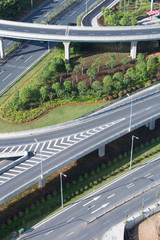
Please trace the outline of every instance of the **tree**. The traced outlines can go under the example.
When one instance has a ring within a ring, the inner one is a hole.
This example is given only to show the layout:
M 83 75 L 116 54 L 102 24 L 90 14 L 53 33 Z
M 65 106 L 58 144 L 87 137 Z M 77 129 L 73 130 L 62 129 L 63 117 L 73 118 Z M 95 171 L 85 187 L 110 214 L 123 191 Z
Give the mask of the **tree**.
M 115 53 L 111 53 L 109 56 L 109 58 L 113 61 L 115 61 L 116 57 L 116 54 Z
M 52 62 L 49 67 L 49 69 L 53 71 L 54 72 L 64 72 L 65 70 L 65 64 L 62 58 L 58 57 L 60 58 L 53 58 Z
M 150 73 L 155 74 L 157 65 L 157 61 L 156 58 L 152 57 L 150 57 L 147 61 L 147 71 L 152 72 Z
M 79 61 L 81 65 L 82 71 L 82 76 L 84 73 L 84 68 L 86 64 L 86 59 L 81 57 L 80 56 Z
M 128 15 L 125 15 L 121 18 L 120 23 L 121 26 L 125 26 L 129 25 L 129 19 Z
M 143 53 L 139 53 L 137 56 L 137 59 L 138 63 L 145 62 L 145 55 Z
M 88 69 L 87 71 L 87 75 L 89 76 L 90 82 L 90 86 L 93 80 L 94 80 L 97 73 L 95 69 Z
M 47 87 L 46 86 L 42 86 L 40 89 L 40 95 L 42 99 L 43 102 L 48 99 L 49 91 Z
M 101 90 L 101 83 L 98 81 L 94 81 L 91 86 L 92 89 L 96 91 Z
M 145 62 L 143 62 L 136 64 L 136 65 L 135 69 L 136 67 L 136 74 L 138 78 L 142 79 L 146 79 L 148 75 L 147 71 L 147 67 Z
M 137 19 L 135 18 L 134 17 L 131 21 L 132 26 L 138 25 L 137 24 Z
M 79 93 L 83 93 L 83 94 L 87 92 L 88 88 L 88 86 L 86 82 L 84 81 L 82 81 L 78 83 L 77 88 L 79 92 Z
M 72 90 L 72 82 L 70 81 L 66 81 L 63 83 L 65 91 L 69 92 L 69 94 Z
M 112 77 L 109 75 L 108 75 L 103 78 L 103 82 L 104 86 L 111 86 L 112 84 Z
M 118 72 L 114 74 L 113 77 L 114 82 L 115 81 L 122 82 L 124 78 L 124 75 L 120 72 Z
M 108 69 L 108 74 L 110 72 L 110 68 L 113 69 L 114 63 L 114 61 L 112 60 L 108 61 L 107 60 L 106 64 L 105 64 Z
M 120 91 L 123 87 L 123 83 L 119 81 L 117 81 L 114 85 L 116 89 L 116 90 Z
M 103 58 L 99 57 L 98 58 L 97 57 L 93 63 L 92 62 L 92 67 L 97 67 L 97 70 L 99 73 L 100 69 L 100 68 L 102 64 L 102 59 Z
M 121 59 L 123 66 L 123 73 L 125 70 L 125 66 L 128 62 L 128 60 L 125 56 L 123 59 L 122 57 L 122 61 Z
M 75 66 L 73 70 L 76 74 L 76 82 L 78 82 L 78 75 L 80 72 L 80 66 Z
M 65 68 L 67 72 L 67 77 L 70 70 L 71 72 L 72 70 L 72 68 L 70 63 L 66 63 L 65 66 Z
M 61 84 L 58 82 L 54 83 L 52 85 L 52 90 L 57 93 L 57 91 L 61 89 Z
M 134 68 L 130 67 L 132 68 L 128 68 L 126 74 L 127 75 L 130 80 L 131 78 L 131 81 L 136 81 L 136 70 L 135 72 Z

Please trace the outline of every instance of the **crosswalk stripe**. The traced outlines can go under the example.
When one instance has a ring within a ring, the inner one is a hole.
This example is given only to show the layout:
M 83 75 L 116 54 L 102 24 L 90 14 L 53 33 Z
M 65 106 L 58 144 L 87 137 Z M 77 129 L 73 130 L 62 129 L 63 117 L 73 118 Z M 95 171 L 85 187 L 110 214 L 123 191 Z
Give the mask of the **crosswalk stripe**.
M 34 144 L 32 144 L 29 149 L 28 151 L 30 152 Z
M 16 152 L 18 152 L 21 147 L 21 145 L 17 148 Z
M 17 166 L 16 167 L 16 168 L 23 169 L 27 170 L 28 168 Z
M 40 161 L 32 160 L 27 160 L 27 162 L 32 162 L 36 164 L 38 164 L 36 163 Z
M 2 152 L 2 153 L 6 152 L 9 147 L 6 147 Z
M 2 179 L 6 179 L 9 180 L 11 178 L 8 177 L 0 176 L 0 180 L 2 177 Z
M 14 145 L 10 150 L 9 152 L 12 152 L 15 147 Z
M 7 172 L 8 173 L 3 173 L 3 175 L 16 176 L 16 174 L 9 173 Z
M 22 171 L 11 169 L 8 171 L 12 172 L 16 172 L 21 173 Z
M 32 166 L 30 167 L 35 166 L 33 164 L 21 163 L 22 167 L 23 165 L 28 166 Z

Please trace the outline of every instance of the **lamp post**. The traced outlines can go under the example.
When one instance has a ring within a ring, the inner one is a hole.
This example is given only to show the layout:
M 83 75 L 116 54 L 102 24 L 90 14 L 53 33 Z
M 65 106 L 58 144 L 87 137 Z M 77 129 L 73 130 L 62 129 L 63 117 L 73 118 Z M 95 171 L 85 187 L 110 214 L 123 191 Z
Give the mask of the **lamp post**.
M 135 139 L 139 139 L 139 138 L 133 135 L 132 136 L 131 150 L 130 161 L 130 168 L 129 168 L 131 171 L 132 161 L 133 153 L 133 149 L 134 137 Z
M 41 155 L 41 148 L 40 150 L 40 157 L 41 163 L 40 161 L 41 174 L 41 181 L 43 178 L 43 169 Z M 37 139 L 35 138 L 34 137 L 35 142 L 38 143 L 39 146 L 39 143 Z
M 66 177 L 68 176 L 60 172 L 60 180 L 61 194 L 61 205 L 63 209 L 63 191 L 62 180 L 62 176 Z
M 33 9 L 33 0 L 31 0 L 31 9 Z
M 132 97 L 128 94 L 126 95 L 129 97 L 130 97 L 131 106 L 130 109 L 130 113 L 129 126 L 129 133 L 131 130 L 131 125 L 132 111 Z

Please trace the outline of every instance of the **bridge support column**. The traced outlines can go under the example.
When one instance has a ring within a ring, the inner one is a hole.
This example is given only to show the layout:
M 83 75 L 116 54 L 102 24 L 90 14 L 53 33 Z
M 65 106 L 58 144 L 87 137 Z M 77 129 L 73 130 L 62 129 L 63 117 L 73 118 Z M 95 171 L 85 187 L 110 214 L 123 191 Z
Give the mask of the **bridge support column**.
M 150 130 L 154 130 L 155 128 L 155 120 L 152 120 L 149 124 L 149 128 Z
M 39 188 L 41 188 L 45 186 L 45 178 L 40 178 L 39 181 Z
M 133 59 L 137 58 L 136 57 L 137 49 L 137 41 L 131 41 L 130 55 L 132 58 Z
M 106 145 L 102 146 L 98 149 L 98 153 L 99 157 L 101 157 L 105 155 L 105 146 Z
M 4 38 L 0 37 L 0 57 L 3 59 L 5 55 L 4 46 L 3 39 Z
M 68 63 L 69 61 L 70 56 L 70 52 L 69 45 L 70 47 L 70 42 L 66 41 L 64 41 L 63 44 L 64 44 L 65 52 L 65 62 Z

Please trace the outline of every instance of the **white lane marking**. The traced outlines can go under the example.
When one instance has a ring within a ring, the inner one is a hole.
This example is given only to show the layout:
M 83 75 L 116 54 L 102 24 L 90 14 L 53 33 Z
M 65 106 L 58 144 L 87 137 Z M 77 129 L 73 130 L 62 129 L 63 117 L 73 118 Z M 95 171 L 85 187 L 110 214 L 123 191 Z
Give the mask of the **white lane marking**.
M 66 236 L 68 237 L 74 233 L 75 232 L 72 232 L 67 235 Z
M 32 144 L 29 149 L 28 151 L 30 152 L 34 144 Z
M 6 44 L 8 45 L 12 43 L 14 41 L 10 41 Z
M 2 153 L 6 152 L 9 147 L 6 148 L 2 151 Z
M 70 16 L 71 16 L 75 13 L 77 12 L 75 11 L 71 13 Z
M 92 212 L 90 213 L 93 214 L 98 211 L 101 210 L 101 209 L 106 207 L 109 203 L 105 203 L 107 204 L 104 204 L 100 207 Z
M 42 145 L 41 149 L 40 147 L 40 151 L 41 153 L 46 143 L 46 140 Z
M 67 221 L 66 222 L 68 223 L 72 221 L 75 217 L 73 217 Z
M 23 55 L 19 56 L 16 60 L 17 62 L 22 56 Z
M 15 167 L 19 169 L 23 169 L 27 170 L 28 168 L 17 166 Z
M 28 166 L 33 167 L 34 165 L 33 164 L 21 163 L 21 166 L 25 165 L 23 166 Z
M 1 185 L 3 183 L 5 182 L 0 180 Z
M 48 235 L 54 231 L 52 230 L 47 233 L 44 235 Z
M 7 179 L 8 180 L 12 178 L 1 176 L 0 175 L 0 180 L 2 178 L 3 179 Z
M 39 161 L 33 160 L 27 160 L 27 162 L 32 162 L 36 164 L 37 164 L 37 161 L 39 164 Z
M 28 145 L 25 145 L 22 151 L 26 151 L 24 150 L 26 149 Z
M 11 148 L 9 152 L 12 152 L 15 147 L 15 146 Z
M 128 189 L 136 185 L 132 183 L 128 185 L 127 186 Z
M 109 199 L 115 196 L 115 194 L 113 194 L 107 197 Z
M 146 178 L 147 179 L 149 179 L 154 177 L 154 175 L 151 175 Z
M 51 12 L 51 11 L 47 13 L 44 15 L 44 17 L 48 16 Z
M 27 29 L 23 30 L 26 32 L 29 32 L 29 30 Z
M 38 147 L 39 147 L 39 142 L 37 145 L 36 143 L 36 147 L 34 151 L 35 152 L 36 152 Z
M 17 148 L 16 152 L 18 152 L 21 147 L 21 145 Z
M 8 30 L 15 30 L 12 28 L 8 28 Z
M 9 173 L 7 172 L 8 173 L 4 173 L 2 174 L 6 176 L 7 175 L 12 176 L 16 176 L 16 174 Z
M 38 157 L 39 155 L 40 159 L 42 157 L 50 157 L 50 155 L 45 155 L 40 152 L 41 153 L 37 153 L 36 156 Z
M 33 55 L 32 54 L 29 58 L 24 61 L 25 64 L 29 59 L 31 59 Z
M 5 71 L 1 71 L 0 74 L 1 74 Z
M 4 81 L 12 75 L 12 73 L 11 73 L 6 77 L 1 81 Z
M 22 171 L 11 169 L 8 171 L 13 172 L 22 173 Z
M 88 205 L 89 204 L 94 201 L 96 201 L 102 196 L 100 195 L 96 197 L 91 200 L 83 205 L 84 206 Z
M 95 205 L 91 205 L 93 206 L 88 207 L 88 211 L 89 210 L 94 207 L 95 207 Z
M 152 109 L 150 108 L 152 107 L 148 107 L 148 108 L 145 109 L 147 110 Z
M 143 177 L 146 177 L 152 174 L 150 173 L 147 174 Z
M 67 0 L 65 0 L 61 3 L 59 4 L 61 5 Z

